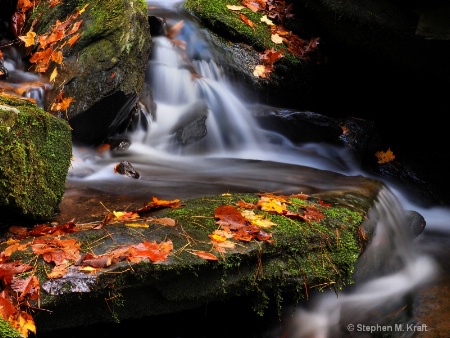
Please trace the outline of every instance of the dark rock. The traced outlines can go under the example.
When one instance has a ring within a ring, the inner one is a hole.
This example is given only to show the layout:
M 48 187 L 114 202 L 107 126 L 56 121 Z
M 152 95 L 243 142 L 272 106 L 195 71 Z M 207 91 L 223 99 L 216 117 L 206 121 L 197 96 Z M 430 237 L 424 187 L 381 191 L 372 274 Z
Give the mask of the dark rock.
M 178 120 L 176 124 L 172 129 L 172 133 L 174 134 L 174 138 L 177 144 L 186 145 L 193 143 L 202 139 L 207 135 L 206 121 L 208 113 L 208 108 L 203 102 L 198 102 L 188 107 L 186 111 L 181 115 L 182 117 Z
M 166 24 L 164 19 L 156 16 L 151 15 L 150 14 L 149 19 L 150 30 L 152 37 L 161 36 L 165 36 L 167 32 L 166 29 Z
M 294 143 L 323 142 L 333 144 L 341 144 L 340 138 L 343 132 L 342 128 L 336 120 L 323 115 L 307 111 L 300 111 L 284 108 L 279 108 L 261 105 L 255 105 L 250 108 L 254 116 L 262 128 L 282 134 Z
M 57 112 L 59 116 L 68 120 L 73 129 L 74 144 L 97 145 L 106 138 L 114 135 L 121 126 L 127 122 L 142 90 L 147 62 L 151 52 L 151 39 L 148 18 L 148 10 L 145 2 L 111 1 L 107 2 L 90 3 L 80 17 L 83 21 L 79 31 L 82 35 L 71 47 L 64 50 L 64 58 L 61 66 L 57 66 L 58 72 L 53 88 L 47 95 L 46 110 L 63 90 L 64 97 L 72 97 L 73 101 L 67 110 Z M 58 6 L 48 7 L 46 3 L 40 3 L 35 10 L 41 14 L 33 27 L 37 34 L 45 34 L 57 20 L 63 22 L 69 14 L 75 13 L 80 3 L 67 2 Z M 49 67 L 48 77 L 55 67 Z
M 140 175 L 131 164 L 127 161 L 122 161 L 114 167 L 114 172 L 131 177 L 136 179 L 140 178 Z

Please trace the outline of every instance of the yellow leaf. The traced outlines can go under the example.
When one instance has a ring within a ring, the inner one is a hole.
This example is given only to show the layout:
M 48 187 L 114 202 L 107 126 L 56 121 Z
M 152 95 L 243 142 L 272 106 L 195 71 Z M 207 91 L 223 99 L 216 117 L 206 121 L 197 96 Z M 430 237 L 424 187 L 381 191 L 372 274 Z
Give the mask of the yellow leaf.
M 277 44 L 279 44 L 283 43 L 283 38 L 281 37 L 277 34 L 272 34 L 271 37 L 271 41 Z
M 265 23 L 270 26 L 274 25 L 274 23 L 269 19 L 268 19 L 267 15 L 263 15 L 265 16 L 261 17 L 260 21 L 264 23 Z
M 29 331 L 36 333 L 36 329 L 34 321 L 31 315 L 21 310 L 20 314 L 16 315 L 11 315 L 9 319 L 8 320 L 12 326 L 16 328 L 24 337 L 28 337 Z
M 240 10 L 246 7 L 242 6 L 234 5 L 227 5 L 226 7 L 231 10 L 236 11 Z
M 265 219 L 263 215 L 259 215 L 255 214 L 253 210 L 245 210 L 241 212 L 242 216 L 253 225 L 264 228 L 268 228 L 276 224 L 267 219 Z
M 50 76 L 50 82 L 54 82 L 54 81 L 57 76 L 58 72 L 57 73 L 57 68 L 55 67 Z
M 53 53 L 52 52 L 51 59 L 51 60 L 59 64 L 61 64 L 63 60 L 63 55 L 61 51 L 57 51 Z
M 139 216 L 137 213 L 129 212 L 113 211 L 113 213 L 117 220 L 119 220 L 134 219 L 139 218 Z
M 389 147 L 388 150 L 385 152 L 381 151 L 377 151 L 375 154 L 376 158 L 377 157 L 379 165 L 380 164 L 387 163 L 395 159 L 395 156 Z
M 25 47 L 28 47 L 34 45 L 35 41 L 36 33 L 30 30 L 31 31 L 27 32 L 26 36 L 19 36 L 19 39 L 23 41 L 25 43 Z
M 282 202 L 279 200 L 271 198 L 265 197 L 263 196 L 258 202 L 258 206 L 260 206 L 261 210 L 278 213 L 278 214 L 282 214 L 285 209 L 286 211 L 286 205 Z
M 216 234 L 212 234 L 208 236 L 214 241 L 217 242 L 222 242 L 226 241 L 226 237 Z

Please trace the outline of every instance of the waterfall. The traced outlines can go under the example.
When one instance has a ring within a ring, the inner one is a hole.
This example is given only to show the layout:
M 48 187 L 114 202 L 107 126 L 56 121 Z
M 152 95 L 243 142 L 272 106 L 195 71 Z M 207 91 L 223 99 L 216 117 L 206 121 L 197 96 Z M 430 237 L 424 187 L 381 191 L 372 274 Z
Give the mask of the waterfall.
M 202 60 L 186 61 L 176 44 L 166 37 L 158 36 L 153 39 L 153 54 L 148 66 L 147 75 L 151 87 L 154 99 L 158 106 L 156 123 L 150 129 L 147 137 L 143 142 L 150 146 L 164 145 L 173 150 L 172 144 L 167 139 L 177 127 L 182 128 L 188 119 L 206 118 L 206 137 L 200 140 L 196 140 L 195 144 L 177 149 L 184 152 L 220 152 L 230 150 L 245 149 L 261 147 L 264 143 L 264 139 L 255 127 L 256 121 L 252 120 L 251 114 L 242 102 L 220 82 L 225 80 L 221 75 L 221 71 L 214 60 Z
M 42 108 L 44 107 L 45 93 L 48 90 L 53 86 L 44 78 L 38 74 L 26 70 L 19 51 L 15 46 L 9 46 L 3 49 L 2 48 L 3 58 L 3 63 L 8 73 L 8 78 L 4 81 L 0 81 L 0 87 L 4 89 L 8 93 L 15 95 L 18 95 L 35 100 L 36 104 Z
M 94 150 L 74 148 L 74 160 L 68 176 L 69 183 L 113 193 L 119 192 L 147 196 L 154 192 L 165 198 L 178 198 L 237 191 L 282 191 L 286 193 L 299 193 L 306 186 L 325 188 L 339 188 L 339 182 L 317 182 L 299 172 L 299 166 L 321 169 L 347 175 L 372 176 L 360 170 L 348 149 L 322 144 L 294 145 L 282 136 L 260 128 L 248 108 L 248 103 L 239 98 L 210 49 L 208 40 L 193 22 L 178 14 L 177 8 L 183 0 L 146 1 L 150 7 L 158 7 L 162 15 L 166 15 L 169 26 L 183 19 L 183 27 L 176 38 L 165 36 L 153 36 L 153 52 L 146 71 L 146 79 L 157 107 L 154 116 L 141 114 L 138 126 L 125 135 L 132 141 L 129 150 L 116 154 L 99 154 Z M 443 207 L 425 209 L 411 203 L 406 195 L 386 182 L 389 187 L 381 191 L 365 225 L 374 231 L 373 238 L 358 262 L 357 270 L 364 271 L 365 265 L 375 268 L 371 273 L 358 275 L 358 284 L 339 293 L 327 292 L 315 294 L 308 307 L 298 307 L 293 315 L 287 315 L 287 324 L 282 331 L 271 332 L 271 337 L 298 338 L 368 337 L 371 333 L 357 325 L 388 325 L 382 317 L 387 312 L 396 310 L 400 303 L 420 286 L 434 278 L 437 272 L 435 261 L 414 249 L 412 236 L 408 231 L 407 209 L 417 210 L 427 221 L 427 228 L 449 229 L 450 210 Z M 23 96 L 32 97 L 41 105 L 47 83 L 37 75 L 25 72 L 15 60 L 21 59 L 8 50 L 4 52 L 5 65 L 10 75 L 7 85 L 13 91 L 19 86 L 29 85 Z M 128 179 L 114 173 L 113 167 L 122 159 L 130 161 L 140 174 L 140 180 Z M 183 134 L 185 126 L 195 127 L 198 138 L 194 140 Z M 184 48 L 180 48 L 179 41 L 184 41 Z

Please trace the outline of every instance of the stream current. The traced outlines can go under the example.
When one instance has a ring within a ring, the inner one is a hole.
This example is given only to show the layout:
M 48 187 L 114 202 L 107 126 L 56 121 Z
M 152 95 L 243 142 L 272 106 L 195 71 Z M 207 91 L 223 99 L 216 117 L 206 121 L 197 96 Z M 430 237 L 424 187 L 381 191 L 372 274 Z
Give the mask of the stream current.
M 74 148 L 74 160 L 68 176 L 68 185 L 72 190 L 87 188 L 111 194 L 144 197 L 156 196 L 161 199 L 184 198 L 223 193 L 268 191 L 286 194 L 340 188 L 339 180 L 331 182 L 303 176 L 299 168 L 304 166 L 349 176 L 356 175 L 371 176 L 361 170 L 349 151 L 343 148 L 324 144 L 293 144 L 282 136 L 259 128 L 251 115 L 251 104 L 235 92 L 235 85 L 216 61 L 205 32 L 179 10 L 182 1 L 161 1 L 147 1 L 152 15 L 164 16 L 168 28 L 183 20 L 183 27 L 176 38 L 185 41 L 189 64 L 199 76 L 193 77 L 184 57 L 176 45 L 167 36 L 155 36 L 152 56 L 147 68 L 147 81 L 157 105 L 156 117 L 144 116 L 138 126 L 125 134 L 132 142 L 127 152 L 111 155 L 100 155 L 94 151 Z M 372 328 L 382 324 L 381 319 L 397 309 L 403 300 L 437 277 L 439 269 L 434 259 L 419 245 L 414 245 L 414 241 L 407 232 L 407 218 L 404 210 L 415 210 L 424 216 L 427 225 L 424 233 L 437 230 L 447 234 L 450 229 L 450 209 L 442 207 L 423 207 L 412 202 L 399 185 L 386 182 L 389 188 L 383 191 L 370 217 L 377 222 L 375 237 L 362 258 L 373 256 L 389 264 L 390 260 L 401 260 L 401 267 L 391 272 L 372 277 L 337 295 L 333 292 L 312 292 L 307 304 L 287 309 L 282 323 L 272 320 L 259 324 L 252 334 L 247 333 L 241 337 L 295 338 L 372 337 Z M 170 131 L 188 115 L 198 111 L 207 111 L 207 136 L 200 141 L 181 148 L 175 146 Z M 129 161 L 141 176 L 137 180 L 114 173 L 114 166 L 122 160 Z M 197 327 L 198 336 L 190 330 L 182 331 L 166 337 L 227 337 L 221 332 L 207 334 Z M 236 328 L 229 332 L 234 337 L 241 336 Z M 122 337 L 122 334 L 109 333 L 108 337 Z M 407 337 L 406 333 L 398 333 L 398 337 Z M 14 68 L 10 65 L 10 72 L 14 74 Z M 428 323 L 411 323 L 417 325 Z

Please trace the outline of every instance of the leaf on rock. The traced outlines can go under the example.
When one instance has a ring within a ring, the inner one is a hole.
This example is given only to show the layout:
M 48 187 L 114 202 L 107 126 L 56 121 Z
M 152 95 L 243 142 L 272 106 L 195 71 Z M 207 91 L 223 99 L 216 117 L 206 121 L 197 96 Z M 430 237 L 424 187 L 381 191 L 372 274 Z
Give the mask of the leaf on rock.
M 33 267 L 27 264 L 22 264 L 21 261 L 13 261 L 15 262 L 1 263 L 0 266 L 0 278 L 4 280 L 8 284 L 12 282 L 12 277 L 16 274 L 22 273 L 31 269 Z
M 149 228 L 149 225 L 145 223 L 125 223 L 125 226 L 139 228 Z
M 275 197 L 272 197 L 262 196 L 258 202 L 258 206 L 260 206 L 261 210 L 262 210 L 279 214 L 283 214 L 283 213 L 286 209 L 286 203 L 285 205 L 284 200 L 285 199 L 281 200 Z
M 277 225 L 268 219 L 264 218 L 264 216 L 259 214 L 255 214 L 253 210 L 245 210 L 241 212 L 241 213 L 246 220 L 253 225 L 264 228 L 268 228 L 273 226 Z
M 215 209 L 215 217 L 220 219 L 215 223 L 221 225 L 223 229 L 228 229 L 235 230 L 244 227 L 248 223 L 235 206 L 222 205 Z
M 19 313 L 11 315 L 8 319 L 9 323 L 21 333 L 24 337 L 28 337 L 28 335 L 30 331 L 34 333 L 36 333 L 36 329 L 34 321 L 31 315 L 30 315 L 24 311 L 20 311 Z
M 378 159 L 378 163 L 381 164 L 387 163 L 393 161 L 395 158 L 395 156 L 393 152 L 392 152 L 389 147 L 388 150 L 385 152 L 381 151 L 377 151 L 375 154 L 376 158 Z
M 276 44 L 281 44 L 283 43 L 283 39 L 280 35 L 276 34 L 272 34 L 271 37 L 271 41 L 275 43 Z
M 230 10 L 234 11 L 238 11 L 246 7 L 242 6 L 236 5 L 226 5 L 226 7 Z
M 265 15 L 261 17 L 260 21 L 270 26 L 274 25 L 273 21 L 269 19 L 268 19 L 267 15 Z
M 25 43 L 25 47 L 33 46 L 35 42 L 36 33 L 31 30 L 24 36 L 19 36 L 19 39 L 23 41 Z
M 29 300 L 33 300 L 39 298 L 40 285 L 38 280 L 36 276 L 30 275 L 29 277 L 22 279 L 15 276 L 12 280 L 11 285 L 11 289 L 19 294 L 18 301 L 22 301 L 27 295 Z
M 209 235 L 209 239 L 210 237 L 212 241 L 220 243 L 221 242 L 223 242 L 227 240 L 228 239 L 224 236 L 220 234 L 214 233 Z
M 117 211 L 113 211 L 113 214 L 116 220 L 123 221 L 136 219 L 140 217 L 137 213 L 130 211 L 132 212 L 125 212 Z
M 194 254 L 203 259 L 208 260 L 218 261 L 218 257 L 213 254 L 209 252 L 203 251 L 194 251 Z
M 248 18 L 248 17 L 241 13 L 240 16 L 241 20 L 245 23 L 252 28 L 254 28 L 255 24 L 254 22 L 249 19 Z
M 54 82 L 57 76 L 58 72 L 57 73 L 57 68 L 55 67 L 50 76 L 50 82 Z
M 253 74 L 256 77 L 263 78 L 267 78 L 269 73 L 272 71 L 264 65 L 256 65 Z
M 266 0 L 242 0 L 241 2 L 242 4 L 253 12 L 263 11 L 266 7 Z
M 164 226 L 174 226 L 176 225 L 176 221 L 174 219 L 166 217 L 162 217 L 164 218 L 152 218 L 151 220 L 152 222 L 160 224 Z

